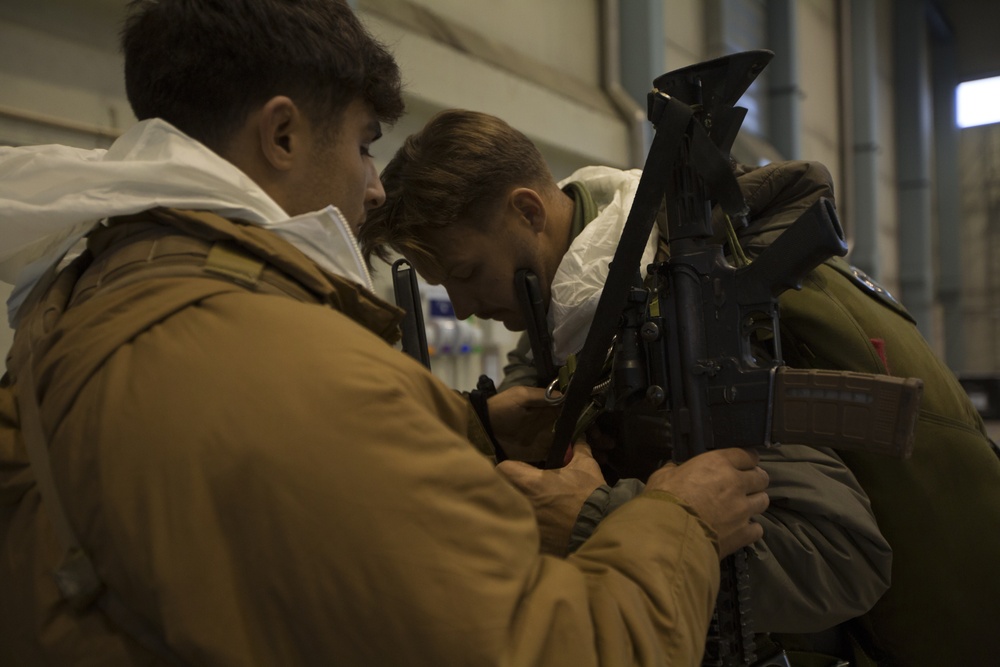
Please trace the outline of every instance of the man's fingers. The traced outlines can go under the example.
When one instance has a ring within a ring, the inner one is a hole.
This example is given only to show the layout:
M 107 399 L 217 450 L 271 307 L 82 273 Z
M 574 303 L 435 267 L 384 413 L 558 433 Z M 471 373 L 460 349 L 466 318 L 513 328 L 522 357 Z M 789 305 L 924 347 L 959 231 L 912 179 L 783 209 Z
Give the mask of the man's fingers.
M 522 408 L 541 407 L 547 407 L 551 404 L 545 399 L 545 389 L 541 388 L 521 386 L 516 386 L 507 390 L 516 404 Z
M 722 455 L 726 457 L 733 466 L 739 470 L 750 470 L 756 467 L 759 462 L 759 455 L 757 451 L 752 449 L 738 448 L 728 448 L 716 450 Z
M 763 538 L 764 530 L 762 524 L 750 522 L 725 535 L 720 535 L 720 540 L 719 544 L 720 552 L 720 556 L 726 556 L 734 553 L 741 548 L 752 544 Z
M 746 490 L 748 494 L 763 491 L 769 486 L 769 475 L 765 470 L 759 467 L 754 467 L 743 472 L 743 477 L 746 483 Z
M 530 479 L 539 473 L 538 469 L 526 463 L 518 461 L 506 460 L 499 463 L 496 467 L 497 472 L 499 473 L 518 488 L 523 491 L 528 487 Z
M 750 503 L 750 507 L 752 514 L 756 515 L 762 513 L 769 507 L 770 501 L 769 495 L 763 491 L 747 495 Z

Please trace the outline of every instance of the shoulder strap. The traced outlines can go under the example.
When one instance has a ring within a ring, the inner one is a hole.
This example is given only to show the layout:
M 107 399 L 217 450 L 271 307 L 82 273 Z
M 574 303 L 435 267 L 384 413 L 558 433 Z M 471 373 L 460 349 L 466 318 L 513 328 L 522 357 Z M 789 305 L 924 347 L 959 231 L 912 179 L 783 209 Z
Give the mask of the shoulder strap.
M 22 306 L 23 315 L 9 361 L 10 374 L 15 382 L 21 433 L 42 502 L 63 552 L 62 560 L 53 574 L 61 596 L 78 612 L 96 606 L 117 626 L 143 646 L 173 665 L 188 664 L 167 645 L 160 634 L 148 622 L 126 606 L 100 579 L 92 562 L 69 521 L 52 472 L 48 443 L 43 429 L 33 369 L 33 343 L 46 333 L 45 324 L 52 312 L 64 310 L 66 303 L 46 303 L 49 288 L 58 273 L 54 265 Z M 146 278 L 172 276 L 209 275 L 236 283 L 249 290 L 284 296 L 307 302 L 322 302 L 319 297 L 258 259 L 225 242 L 212 243 L 178 235 L 155 234 L 130 240 L 123 251 L 114 253 L 99 266 L 88 266 L 91 257 L 85 254 L 65 268 L 65 278 L 74 282 L 72 301 L 83 299 L 96 290 L 116 289 Z
M 62 560 L 53 573 L 59 593 L 78 612 L 94 605 L 101 609 L 111 621 L 145 647 L 174 665 L 186 664 L 143 619 L 126 607 L 117 596 L 101 582 L 89 557 L 83 548 L 65 513 L 64 506 L 53 477 L 47 442 L 42 427 L 32 366 L 33 355 L 29 340 L 20 345 L 10 361 L 12 373 L 19 388 L 16 392 L 21 433 L 42 502 L 64 553 Z M 32 313 L 28 325 L 34 325 L 38 314 Z
M 92 561 L 80 541 L 68 518 L 52 470 L 48 444 L 43 428 L 34 373 L 34 341 L 45 335 L 46 316 L 65 307 L 65 303 L 49 303 L 49 292 L 58 272 L 53 265 L 20 309 L 23 314 L 8 363 L 16 397 L 20 432 L 43 506 L 64 554 L 53 574 L 59 594 L 78 612 L 96 606 L 118 627 L 140 644 L 172 665 L 188 664 L 167 645 L 159 633 L 144 619 L 130 609 L 100 580 Z M 144 265 L 149 268 L 166 269 L 179 275 L 189 273 L 193 264 L 198 263 L 204 270 L 252 288 L 262 276 L 262 267 L 247 261 L 245 256 L 218 245 L 206 244 L 206 248 L 195 261 L 156 266 L 152 262 Z M 99 286 L 86 284 L 90 276 L 106 275 L 107 271 L 92 273 L 86 271 L 91 258 L 84 254 L 65 268 L 65 278 L 76 283 L 76 295 Z M 115 281 L 117 287 L 130 282 L 144 272 L 137 271 Z M 289 285 L 272 285 L 278 292 L 288 294 Z

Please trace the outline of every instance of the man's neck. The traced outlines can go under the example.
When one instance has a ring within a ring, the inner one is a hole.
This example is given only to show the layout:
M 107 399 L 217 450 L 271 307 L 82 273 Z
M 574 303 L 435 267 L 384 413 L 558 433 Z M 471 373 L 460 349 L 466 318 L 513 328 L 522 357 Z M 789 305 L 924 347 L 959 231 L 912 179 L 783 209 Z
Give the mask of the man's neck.
M 552 261 L 551 273 L 554 274 L 556 268 L 569 248 L 574 238 L 573 227 L 573 222 L 576 205 L 572 197 L 561 190 L 556 190 L 552 204 L 552 213 L 550 217 L 553 227 Z

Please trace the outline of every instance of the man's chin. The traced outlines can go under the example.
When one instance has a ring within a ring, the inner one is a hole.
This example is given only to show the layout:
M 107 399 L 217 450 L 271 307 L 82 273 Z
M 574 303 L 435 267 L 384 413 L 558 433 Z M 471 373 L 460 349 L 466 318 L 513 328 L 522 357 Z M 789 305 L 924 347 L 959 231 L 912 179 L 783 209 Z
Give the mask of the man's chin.
M 496 314 L 476 314 L 480 319 L 498 322 L 504 326 L 508 330 L 514 332 L 521 332 L 526 330 L 526 326 L 522 317 L 518 316 L 505 316 L 498 313 Z
M 526 326 L 522 320 L 518 320 L 514 321 L 507 319 L 501 319 L 500 321 L 507 330 L 513 332 L 522 332 L 526 330 Z

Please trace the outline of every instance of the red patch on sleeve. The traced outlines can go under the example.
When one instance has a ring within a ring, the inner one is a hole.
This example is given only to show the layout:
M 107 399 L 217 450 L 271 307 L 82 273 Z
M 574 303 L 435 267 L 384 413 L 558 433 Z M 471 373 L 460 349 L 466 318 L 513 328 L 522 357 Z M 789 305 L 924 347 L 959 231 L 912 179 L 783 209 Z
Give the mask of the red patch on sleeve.
M 891 374 L 891 373 L 887 359 L 886 351 L 886 347 L 884 339 L 878 338 L 871 338 L 870 341 L 874 347 L 885 368 L 887 374 Z

